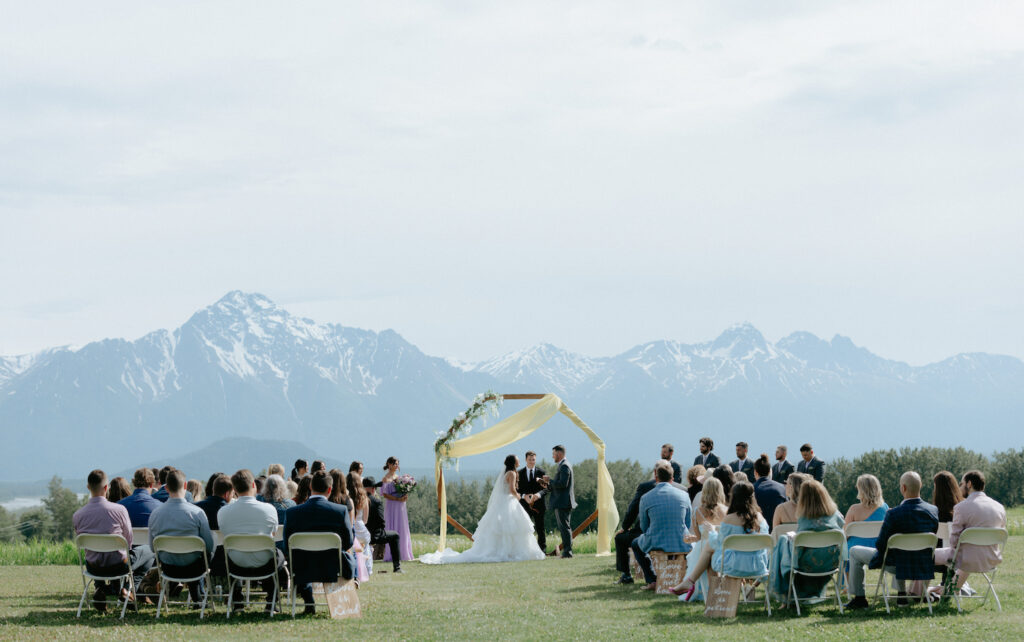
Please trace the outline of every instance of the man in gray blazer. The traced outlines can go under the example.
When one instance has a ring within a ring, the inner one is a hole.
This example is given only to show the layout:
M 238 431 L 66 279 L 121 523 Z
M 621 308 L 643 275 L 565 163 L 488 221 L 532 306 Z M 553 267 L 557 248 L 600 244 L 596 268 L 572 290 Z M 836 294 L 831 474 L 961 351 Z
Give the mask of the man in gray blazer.
M 577 504 L 574 493 L 574 480 L 573 469 L 565 457 L 565 448 L 561 445 L 555 445 L 552 450 L 552 455 L 556 468 L 556 475 L 553 479 L 546 475 L 542 478 L 547 482 L 548 487 L 537 494 L 538 497 L 549 496 L 547 507 L 553 510 L 562 541 L 562 558 L 572 558 L 572 534 L 570 522 L 572 510 L 576 508 Z

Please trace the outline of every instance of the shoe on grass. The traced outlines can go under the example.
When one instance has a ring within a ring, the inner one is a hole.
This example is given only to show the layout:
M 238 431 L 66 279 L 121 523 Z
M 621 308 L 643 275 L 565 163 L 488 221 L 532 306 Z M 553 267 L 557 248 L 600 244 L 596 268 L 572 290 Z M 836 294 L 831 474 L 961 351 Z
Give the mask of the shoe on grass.
M 869 604 L 865 596 L 855 596 L 848 602 L 844 605 L 844 609 L 849 610 L 857 610 L 869 608 Z

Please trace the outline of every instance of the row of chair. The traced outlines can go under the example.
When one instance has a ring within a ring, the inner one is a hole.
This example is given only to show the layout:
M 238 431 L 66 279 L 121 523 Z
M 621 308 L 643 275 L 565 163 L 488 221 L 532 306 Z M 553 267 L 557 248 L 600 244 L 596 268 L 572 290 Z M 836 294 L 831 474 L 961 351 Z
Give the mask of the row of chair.
M 148 544 L 149 538 L 149 529 L 146 527 L 132 527 L 133 541 L 136 545 L 141 544 Z M 283 541 L 284 525 L 280 525 L 276 528 L 273 538 L 278 542 Z M 217 545 L 223 545 L 224 536 L 220 530 L 211 530 Z

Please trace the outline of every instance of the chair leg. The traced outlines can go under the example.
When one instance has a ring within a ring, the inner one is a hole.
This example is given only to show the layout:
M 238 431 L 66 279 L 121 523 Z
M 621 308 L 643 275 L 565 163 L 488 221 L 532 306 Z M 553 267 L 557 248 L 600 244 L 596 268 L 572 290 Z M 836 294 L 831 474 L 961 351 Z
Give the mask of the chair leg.
M 790 594 L 794 602 L 798 618 L 801 614 L 800 607 L 800 601 L 795 589 L 795 573 L 792 569 L 790 572 Z
M 234 577 L 229 575 L 228 594 L 227 604 L 226 609 L 226 619 L 230 619 L 230 616 L 233 609 L 233 589 L 235 581 Z
M 201 588 L 206 588 L 203 592 L 200 608 L 200 620 L 204 619 L 206 607 L 208 602 L 210 593 L 212 589 L 209 573 L 207 573 L 203 578 L 201 582 Z
M 160 587 L 161 585 L 160 595 L 159 593 L 156 615 L 156 619 L 160 619 L 161 610 L 165 600 L 165 596 L 167 592 L 167 581 L 165 578 L 161 578 Z
M 273 577 L 274 585 L 274 592 L 270 602 L 271 602 L 270 616 L 272 619 L 274 615 L 280 588 L 278 576 L 276 570 Z
M 129 590 L 129 594 L 123 601 L 120 618 L 122 620 L 124 619 L 129 600 L 134 593 L 133 575 L 129 575 L 128 578 Z M 121 578 L 119 585 L 119 589 L 124 589 L 125 578 Z
M 85 602 L 88 592 L 89 585 L 83 574 L 82 578 L 83 580 L 83 590 L 78 609 L 76 616 L 76 618 L 80 618 L 83 606 Z
M 844 614 L 844 608 L 840 597 L 838 584 L 836 580 L 836 575 L 833 575 L 832 580 L 836 600 L 840 615 Z

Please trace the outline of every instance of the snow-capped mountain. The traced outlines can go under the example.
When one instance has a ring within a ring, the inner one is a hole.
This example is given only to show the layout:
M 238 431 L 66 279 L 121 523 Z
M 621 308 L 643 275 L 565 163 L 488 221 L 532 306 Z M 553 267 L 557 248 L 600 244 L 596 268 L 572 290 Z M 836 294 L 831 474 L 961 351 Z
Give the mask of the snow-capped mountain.
M 884 359 L 838 335 L 829 341 L 798 331 L 772 344 L 751 324 L 734 325 L 712 340 L 694 345 L 667 340 L 649 342 L 612 357 L 592 358 L 543 344 L 473 365 L 427 356 L 392 330 L 374 332 L 295 317 L 262 295 L 234 292 L 196 313 L 178 329 L 155 331 L 135 341 L 107 339 L 77 349 L 59 348 L 21 357 L 0 357 L 0 420 L 6 457 L 0 477 L 38 479 L 56 473 L 80 476 L 96 465 L 119 471 L 129 465 L 190 452 L 221 439 L 238 436 L 303 442 L 324 456 L 373 462 L 395 453 L 408 465 L 429 465 L 434 437 L 477 392 L 556 392 L 607 441 L 609 457 L 654 458 L 661 443 L 675 441 L 682 462 L 701 435 L 713 436 L 727 457 L 735 440 L 750 441 L 753 450 L 771 452 L 776 444 L 812 442 L 823 456 L 853 455 L 872 448 L 912 445 L 963 445 L 984 451 L 1020 446 L 1024 398 L 1024 364 L 1015 357 L 964 353 L 920 368 Z M 593 450 L 574 428 L 550 428 L 581 460 Z M 544 449 L 550 436 L 522 446 Z

